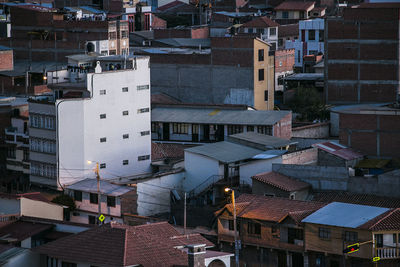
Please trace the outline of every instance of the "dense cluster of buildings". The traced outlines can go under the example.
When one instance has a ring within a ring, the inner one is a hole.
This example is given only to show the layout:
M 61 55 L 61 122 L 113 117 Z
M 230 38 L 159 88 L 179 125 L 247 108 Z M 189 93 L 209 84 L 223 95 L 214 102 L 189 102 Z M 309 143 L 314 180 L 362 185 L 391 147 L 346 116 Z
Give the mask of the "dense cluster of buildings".
M 400 266 L 400 86 L 399 79 L 400 3 L 375 0 L 341 2 L 329 1 L 233 1 L 227 0 L 207 1 L 47 0 L 39 2 L 0 2 L 0 265 L 13 267 L 36 266 L 58 267 L 97 266 L 187 266 L 191 267 L 242 266 L 293 267 Z

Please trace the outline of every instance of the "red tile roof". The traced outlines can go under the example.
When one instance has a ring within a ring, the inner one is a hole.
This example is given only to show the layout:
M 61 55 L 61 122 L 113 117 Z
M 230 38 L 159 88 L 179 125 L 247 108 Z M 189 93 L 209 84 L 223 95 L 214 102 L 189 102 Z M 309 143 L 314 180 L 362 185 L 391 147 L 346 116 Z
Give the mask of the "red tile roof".
M 313 197 L 313 201 L 326 202 L 324 203 L 336 202 L 340 202 L 363 205 L 374 206 L 389 208 L 395 208 L 400 207 L 400 198 L 396 198 L 388 197 L 378 196 L 367 194 L 361 194 L 351 193 L 343 191 L 328 191 L 326 192 L 322 191 L 320 192 L 316 192 Z
M 285 1 L 276 7 L 275 10 L 281 10 L 294 11 L 292 10 L 301 11 L 305 11 L 309 9 L 315 5 L 315 2 L 303 2 L 289 1 Z
M 193 147 L 193 145 L 174 144 L 166 143 L 154 143 L 153 141 L 152 146 L 152 160 L 155 161 L 167 159 L 171 159 L 175 160 L 184 158 L 184 149 L 191 147 Z
M 400 230 L 400 208 L 396 208 L 382 214 L 371 220 L 359 227 L 358 228 L 371 230 L 374 231 L 385 231 L 396 230 Z
M 53 228 L 53 225 L 49 224 L 34 223 L 28 222 L 17 221 L 10 224 L 8 224 L 0 228 L 0 239 L 8 239 L 12 242 L 19 242 L 28 238 L 35 235 L 50 229 Z
M 360 158 L 362 158 L 364 155 L 350 148 L 348 148 L 344 146 L 334 142 L 329 141 L 331 142 L 326 142 L 322 143 L 314 144 L 312 146 L 327 152 L 343 159 L 348 160 L 352 160 Z
M 256 180 L 263 183 L 268 184 L 275 187 L 288 192 L 297 191 L 310 187 L 310 184 L 309 184 L 305 182 L 294 179 L 276 172 L 265 172 L 253 176 L 252 179 Z
M 250 28 L 248 27 L 255 28 L 264 28 L 273 27 L 277 27 L 280 25 L 266 16 L 262 16 L 264 17 L 260 17 L 245 23 L 240 27 L 245 28 Z
M 74 262 L 84 262 L 92 264 L 115 266 L 114 267 L 135 265 L 152 266 L 162 266 L 187 265 L 187 254 L 181 250 L 174 247 L 197 243 L 196 244 L 202 243 L 212 247 L 214 245 L 199 235 L 188 235 L 183 238 L 172 226 L 165 222 L 151 224 L 136 226 L 131 226 L 116 224 L 109 224 L 98 227 L 42 245 L 34 250 L 38 253 Z
M 254 219 L 273 222 L 279 222 L 285 218 L 290 212 L 301 211 L 314 211 L 326 205 L 327 204 L 319 202 L 311 201 L 307 201 L 291 200 L 286 198 L 272 197 L 248 194 L 242 194 L 236 199 L 237 207 L 242 203 L 246 205 L 237 210 L 237 217 L 250 219 Z M 231 204 L 227 204 L 225 208 L 231 209 Z M 222 213 L 223 209 L 216 213 L 217 216 Z
M 289 212 L 287 216 L 294 220 L 297 223 L 295 224 L 300 224 L 302 220 L 314 212 L 316 211 L 314 210 L 306 210 L 302 211 L 299 211 Z
M 162 93 L 156 93 L 151 95 L 151 103 L 154 104 L 177 104 L 181 103 L 180 101 L 166 94 Z

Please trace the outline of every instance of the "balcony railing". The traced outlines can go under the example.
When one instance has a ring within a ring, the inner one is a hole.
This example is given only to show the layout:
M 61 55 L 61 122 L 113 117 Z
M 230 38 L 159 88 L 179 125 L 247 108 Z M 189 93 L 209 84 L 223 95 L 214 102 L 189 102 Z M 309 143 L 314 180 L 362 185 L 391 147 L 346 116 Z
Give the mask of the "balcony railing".
M 384 248 L 377 248 L 374 256 L 376 257 L 380 257 L 382 259 L 392 259 L 399 258 L 400 252 L 400 248 L 392 247 L 386 247 Z

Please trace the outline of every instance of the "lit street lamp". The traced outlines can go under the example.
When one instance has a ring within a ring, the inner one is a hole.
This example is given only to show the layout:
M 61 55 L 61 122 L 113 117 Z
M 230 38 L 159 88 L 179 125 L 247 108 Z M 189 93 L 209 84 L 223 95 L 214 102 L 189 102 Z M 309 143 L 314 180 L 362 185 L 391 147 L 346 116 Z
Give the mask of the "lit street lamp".
M 235 257 L 236 267 L 239 267 L 239 247 L 237 233 L 236 215 L 236 210 L 235 201 L 234 190 L 229 188 L 225 188 L 225 192 L 227 192 L 231 191 L 231 195 L 233 208 L 234 226 L 234 234 L 235 252 Z

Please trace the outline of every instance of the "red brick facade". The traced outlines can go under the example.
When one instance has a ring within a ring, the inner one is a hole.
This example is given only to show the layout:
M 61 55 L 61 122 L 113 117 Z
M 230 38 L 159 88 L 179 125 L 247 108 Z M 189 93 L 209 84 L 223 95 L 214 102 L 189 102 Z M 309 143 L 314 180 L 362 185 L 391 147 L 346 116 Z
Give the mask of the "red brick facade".
M 344 10 L 343 18 L 331 18 L 326 21 L 325 30 L 327 36 L 326 41 L 325 68 L 325 94 L 327 103 L 351 103 L 394 102 L 398 99 L 400 91 L 399 82 L 399 75 L 400 67 L 398 54 L 399 46 L 399 16 L 400 4 L 385 5 L 375 4 L 363 4 L 356 8 L 349 8 Z
M 368 155 L 386 157 L 400 157 L 400 110 L 382 111 L 369 111 L 343 112 L 339 114 L 339 135 L 340 143 L 360 151 Z
M 293 67 L 295 62 L 295 50 L 293 49 L 285 49 L 283 50 L 276 50 L 275 53 L 275 72 L 278 73 L 282 72 L 293 71 Z
M 1 50 L 0 53 L 0 71 L 14 70 L 13 69 L 13 50 Z
M 273 126 L 273 136 L 278 137 L 284 139 L 291 139 L 292 135 L 292 113 L 290 113 L 283 118 L 277 123 Z

